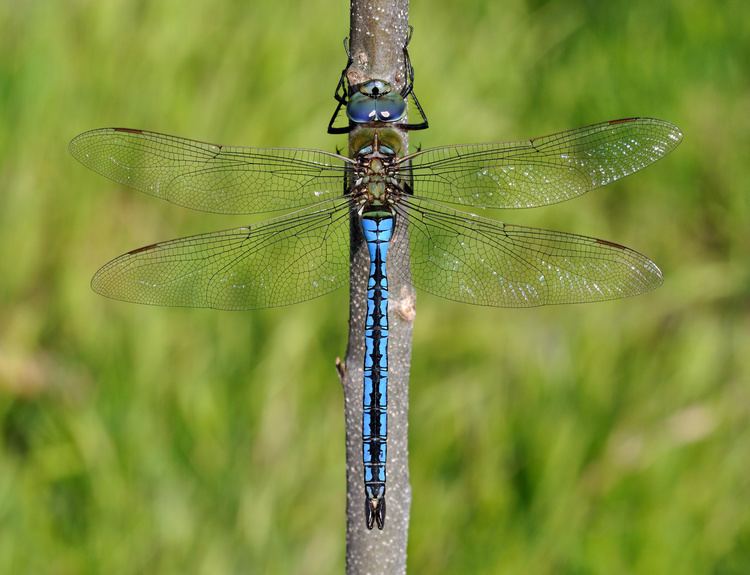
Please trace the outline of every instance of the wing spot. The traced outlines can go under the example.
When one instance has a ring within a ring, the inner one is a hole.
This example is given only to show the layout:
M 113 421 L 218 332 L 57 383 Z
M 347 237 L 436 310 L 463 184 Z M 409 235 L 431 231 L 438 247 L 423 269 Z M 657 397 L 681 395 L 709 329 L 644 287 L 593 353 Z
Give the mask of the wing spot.
M 620 244 L 606 240 L 602 239 L 596 239 L 595 241 L 600 244 L 623 250 L 627 250 L 628 248 Z
M 138 248 L 135 249 L 128 252 L 127 251 L 127 255 L 133 255 L 147 251 L 157 247 L 161 244 L 159 243 L 155 243 L 149 245 Z
M 126 128 L 114 128 L 115 133 L 116 132 L 120 132 L 138 134 L 144 134 L 143 130 L 138 129 Z
M 610 125 L 614 125 L 632 122 L 638 120 L 638 118 L 634 117 L 629 117 L 627 118 L 618 119 L 614 120 L 611 120 L 607 123 Z

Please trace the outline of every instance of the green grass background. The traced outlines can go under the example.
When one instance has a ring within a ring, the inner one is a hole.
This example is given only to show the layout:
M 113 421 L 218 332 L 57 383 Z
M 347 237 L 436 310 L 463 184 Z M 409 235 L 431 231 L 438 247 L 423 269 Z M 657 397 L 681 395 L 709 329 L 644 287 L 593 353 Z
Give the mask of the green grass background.
M 68 139 L 86 129 L 112 125 L 144 128 L 227 144 L 336 148 L 346 141 L 324 134 L 348 28 L 348 3 L 319 0 L 199 0 L 34 0 L 0 5 L 0 574 L 334 573 L 343 571 L 345 488 L 343 406 L 333 360 L 346 349 L 346 291 L 295 307 L 247 313 L 143 307 L 105 300 L 89 290 L 88 281 L 99 265 L 122 252 L 156 241 L 245 223 L 246 219 L 193 213 L 115 185 L 78 165 L 66 152 Z M 743 1 L 412 1 L 417 92 L 430 118 L 432 128 L 411 138 L 424 146 L 519 139 L 620 116 L 647 115 L 671 120 L 685 131 L 685 141 L 671 156 L 635 176 L 566 204 L 499 214 L 508 221 L 567 230 L 620 242 L 651 255 L 665 271 L 664 287 L 643 297 L 609 303 L 525 310 L 477 309 L 420 294 L 414 338 L 410 430 L 413 503 L 408 566 L 413 573 L 750 574 L 750 190 L 750 9 Z

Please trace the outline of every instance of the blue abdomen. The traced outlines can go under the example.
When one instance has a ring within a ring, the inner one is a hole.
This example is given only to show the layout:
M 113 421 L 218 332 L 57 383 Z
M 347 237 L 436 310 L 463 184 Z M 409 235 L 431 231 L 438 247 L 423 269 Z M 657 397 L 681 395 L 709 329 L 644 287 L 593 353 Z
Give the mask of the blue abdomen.
M 385 493 L 386 471 L 388 357 L 387 349 L 388 335 L 388 285 L 386 269 L 387 252 L 393 231 L 394 217 L 391 213 L 378 211 L 363 214 L 361 223 L 370 258 L 370 266 L 367 296 L 367 313 L 365 327 L 365 346 L 363 398 L 363 453 L 366 499 L 366 524 L 371 529 L 377 522 L 378 528 L 383 529 L 385 515 Z

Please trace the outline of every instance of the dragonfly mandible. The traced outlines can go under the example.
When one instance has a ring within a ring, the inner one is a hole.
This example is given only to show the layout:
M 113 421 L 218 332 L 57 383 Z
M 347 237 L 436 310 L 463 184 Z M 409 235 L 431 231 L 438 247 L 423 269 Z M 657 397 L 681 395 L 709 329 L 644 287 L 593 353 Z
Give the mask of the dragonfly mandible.
M 350 219 L 358 219 L 370 254 L 364 369 L 363 440 L 366 526 L 385 527 L 388 352 L 388 273 L 401 273 L 388 257 L 389 249 L 410 262 L 410 282 L 417 288 L 447 299 L 484 306 L 519 307 L 601 301 L 644 293 L 662 284 L 662 272 L 649 258 L 617 243 L 568 233 L 514 225 L 468 213 L 459 208 L 530 208 L 565 201 L 634 173 L 664 156 L 678 145 L 683 135 L 676 126 L 658 119 L 629 117 L 517 142 L 443 146 L 410 153 L 401 147 L 398 129 L 427 127 L 426 116 L 419 125 L 403 124 L 407 96 L 412 95 L 411 80 L 400 93 L 383 80 L 371 80 L 353 90 L 354 97 L 342 96 L 328 128 L 333 127 L 337 111 L 345 105 L 349 121 L 363 126 L 354 139 L 353 157 L 317 150 L 290 148 L 257 148 L 222 146 L 138 129 L 108 128 L 88 131 L 72 139 L 69 151 L 84 165 L 114 181 L 179 205 L 206 212 L 244 214 L 285 211 L 290 213 L 256 224 L 158 243 L 132 250 L 104 265 L 92 278 L 93 290 L 110 298 L 145 304 L 243 310 L 289 305 L 322 296 L 348 283 Z M 403 225 L 405 242 L 390 242 Z

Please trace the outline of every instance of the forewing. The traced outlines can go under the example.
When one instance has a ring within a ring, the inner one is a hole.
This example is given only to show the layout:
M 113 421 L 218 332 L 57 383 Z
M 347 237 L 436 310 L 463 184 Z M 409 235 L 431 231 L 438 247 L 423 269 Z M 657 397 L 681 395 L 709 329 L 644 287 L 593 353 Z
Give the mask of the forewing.
M 412 176 L 415 196 L 452 204 L 492 208 L 528 208 L 565 201 L 636 172 L 667 154 L 679 144 L 683 135 L 676 126 L 661 120 L 646 118 L 631 118 L 606 122 L 521 142 L 472 145 L 456 145 L 433 148 L 411 155 L 411 167 L 403 166 L 404 177 Z
M 343 193 L 343 176 L 348 158 L 320 151 L 288 148 L 249 148 L 222 146 L 151 132 L 122 128 L 106 128 L 89 131 L 74 137 L 69 146 L 71 154 L 90 169 L 118 183 L 132 187 L 140 191 L 195 210 L 228 214 L 258 213 L 300 208 L 328 199 L 340 197 Z
M 451 300 L 480 305 L 504 307 L 529 307 L 542 305 L 601 301 L 640 294 L 659 286 L 662 281 L 661 271 L 650 259 L 628 248 L 605 240 L 560 232 L 506 224 L 414 199 L 406 199 L 398 209 L 399 216 L 408 219 L 408 226 L 412 283 L 418 288 Z M 393 250 L 405 249 L 402 244 L 393 246 Z
M 131 251 L 109 262 L 98 271 L 92 280 L 93 289 L 104 296 L 130 302 L 156 305 L 198 307 L 237 310 L 282 306 L 321 296 L 343 285 L 348 280 L 349 248 L 349 205 L 342 199 L 255 225 L 167 241 Z

